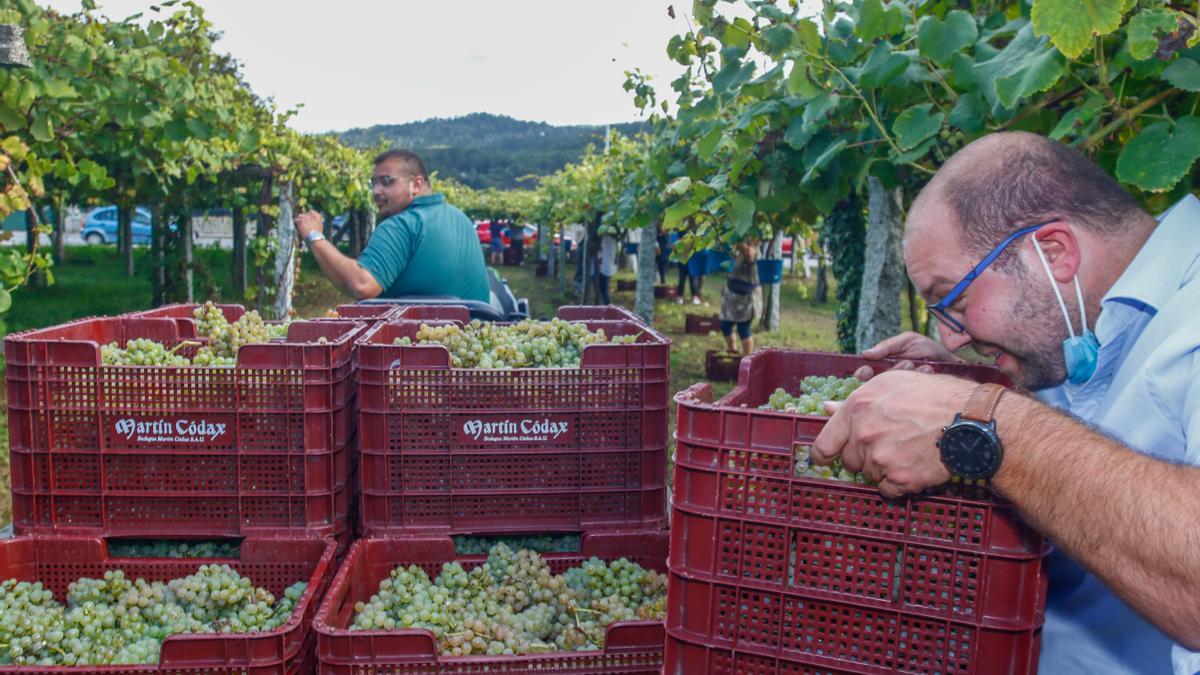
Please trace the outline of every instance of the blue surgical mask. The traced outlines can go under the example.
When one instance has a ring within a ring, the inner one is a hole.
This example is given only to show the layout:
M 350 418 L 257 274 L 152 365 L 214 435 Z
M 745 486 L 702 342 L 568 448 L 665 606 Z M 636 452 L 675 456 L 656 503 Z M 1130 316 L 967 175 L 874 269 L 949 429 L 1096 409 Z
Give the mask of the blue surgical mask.
M 1064 317 L 1070 336 L 1063 342 L 1063 351 L 1068 381 L 1072 384 L 1080 384 L 1089 380 L 1097 368 L 1099 344 L 1095 334 L 1087 328 L 1086 311 L 1077 274 L 1074 278 L 1074 285 L 1081 316 L 1081 333 L 1076 335 L 1066 307 L 1064 299 L 1051 271 L 1046 258 L 1035 236 L 1034 245 L 1044 269 L 1048 276 Z

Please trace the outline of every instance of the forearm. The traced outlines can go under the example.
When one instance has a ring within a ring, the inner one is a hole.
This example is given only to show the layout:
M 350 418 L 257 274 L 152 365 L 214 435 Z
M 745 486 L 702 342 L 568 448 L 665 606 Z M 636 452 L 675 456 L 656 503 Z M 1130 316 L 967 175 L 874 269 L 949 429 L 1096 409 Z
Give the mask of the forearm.
M 321 270 L 335 285 L 348 291 L 358 299 L 374 297 L 379 294 L 378 285 L 368 272 L 360 266 L 356 260 L 343 254 L 329 240 L 320 240 L 312 244 L 310 249 Z
M 1019 508 L 1027 520 L 1105 583 L 1111 590 L 1170 636 L 1189 649 L 1200 649 L 1200 546 L 1200 468 L 1167 463 L 1142 455 L 1058 412 L 1021 396 L 1004 395 L 996 412 L 997 428 L 1005 447 L 1005 459 L 992 484 Z

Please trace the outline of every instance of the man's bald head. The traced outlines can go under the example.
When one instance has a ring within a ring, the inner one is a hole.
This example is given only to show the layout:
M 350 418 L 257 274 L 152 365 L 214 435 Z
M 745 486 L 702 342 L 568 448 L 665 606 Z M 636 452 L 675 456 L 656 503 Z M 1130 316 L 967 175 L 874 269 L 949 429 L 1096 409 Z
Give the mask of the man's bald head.
M 918 227 L 934 218 L 951 216 L 964 244 L 971 253 L 982 255 L 1015 230 L 1048 220 L 1060 219 L 1107 236 L 1122 236 L 1152 225 L 1154 221 L 1112 177 L 1084 155 L 1054 140 L 1024 132 L 1004 132 L 985 136 L 967 145 L 947 161 L 918 196 L 910 210 L 908 228 Z M 1006 255 L 996 262 L 1004 267 Z

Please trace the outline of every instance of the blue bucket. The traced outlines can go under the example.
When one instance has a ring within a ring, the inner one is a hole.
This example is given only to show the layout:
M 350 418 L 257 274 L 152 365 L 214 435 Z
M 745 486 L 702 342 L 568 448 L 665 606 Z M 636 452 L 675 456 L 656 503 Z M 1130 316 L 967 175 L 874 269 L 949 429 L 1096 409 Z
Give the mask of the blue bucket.
M 638 250 L 638 243 L 634 242 L 627 242 L 625 245 L 625 253 L 628 255 L 636 255 Z
M 695 277 L 703 276 L 707 271 L 709 252 L 705 250 L 694 252 L 691 257 L 687 262 L 688 274 Z
M 734 262 L 731 256 L 724 252 L 717 250 L 709 250 L 708 262 L 706 268 L 706 274 L 711 274 L 721 272 L 728 272 L 732 270 Z
M 759 280 L 760 284 L 773 284 L 780 283 L 782 278 L 784 263 L 783 259 L 766 259 L 757 261 L 757 265 Z

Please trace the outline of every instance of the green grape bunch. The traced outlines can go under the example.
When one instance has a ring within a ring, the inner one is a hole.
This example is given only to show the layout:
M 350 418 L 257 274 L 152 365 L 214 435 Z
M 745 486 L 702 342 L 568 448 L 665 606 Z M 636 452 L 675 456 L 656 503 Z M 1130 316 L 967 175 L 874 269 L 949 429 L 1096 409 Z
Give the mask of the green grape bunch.
M 101 346 L 101 360 L 104 365 L 169 366 L 192 366 L 228 368 L 236 366 L 238 349 L 243 345 L 264 343 L 287 336 L 288 323 L 267 324 L 256 311 L 246 312 L 234 322 L 229 322 L 219 307 L 210 301 L 193 309 L 197 335 L 208 339 L 208 343 L 203 345 L 194 341 L 183 341 L 170 348 L 161 343 L 147 339 L 131 339 L 122 347 L 117 341 Z M 177 352 L 184 347 L 200 345 L 192 359 Z M 327 343 L 326 338 L 319 338 L 318 343 Z
M 154 540 L 114 540 L 109 542 L 109 553 L 115 557 L 130 558 L 235 558 L 239 557 L 240 546 L 237 542 L 204 540 L 200 541 Z
M 433 580 L 418 566 L 398 566 L 380 584 L 377 593 L 364 602 L 357 602 L 350 630 L 391 630 L 420 627 L 432 631 L 441 654 L 447 656 L 534 654 L 564 651 L 603 649 L 606 627 L 613 622 L 640 619 L 662 620 L 665 616 L 666 576 L 625 559 L 607 562 L 594 558 L 557 576 L 538 553 L 525 549 L 515 550 L 503 542 L 491 546 L 486 562 L 468 571 L 458 562 L 447 563 Z
M 584 324 L 570 322 L 555 318 L 548 321 L 526 320 L 513 324 L 486 323 L 475 319 L 464 326 L 451 324 L 435 326 L 421 324 L 415 338 L 407 337 L 395 338 L 394 344 L 404 346 L 419 344 L 441 344 L 450 352 L 452 368 L 502 369 L 525 368 L 571 368 L 579 366 L 583 350 L 586 346 L 596 344 L 635 344 L 639 336 L 634 334 L 609 338 L 602 329 L 591 331 Z
M 863 383 L 855 377 L 839 378 L 835 376 L 810 376 L 804 378 L 801 382 L 799 395 L 793 395 L 782 388 L 777 388 L 770 396 L 767 403 L 759 409 L 797 413 L 808 415 L 825 415 L 824 403 L 828 401 L 843 401 Z
M 81 578 L 69 585 L 64 604 L 55 600 L 52 593 L 37 582 L 10 580 L 0 583 L 0 665 L 35 666 L 71 666 L 157 663 L 163 641 L 171 635 L 205 633 L 254 633 L 278 629 L 290 620 L 308 585 L 304 581 L 291 585 L 278 599 L 226 565 L 202 565 L 195 574 L 166 582 L 130 578 L 120 570 L 108 570 L 101 578 Z

